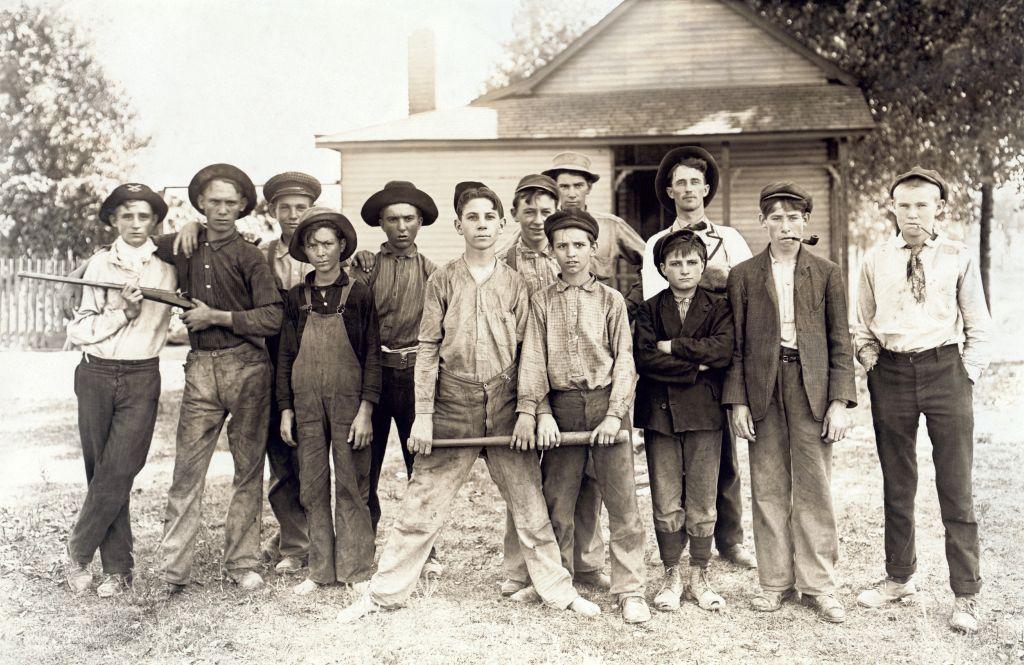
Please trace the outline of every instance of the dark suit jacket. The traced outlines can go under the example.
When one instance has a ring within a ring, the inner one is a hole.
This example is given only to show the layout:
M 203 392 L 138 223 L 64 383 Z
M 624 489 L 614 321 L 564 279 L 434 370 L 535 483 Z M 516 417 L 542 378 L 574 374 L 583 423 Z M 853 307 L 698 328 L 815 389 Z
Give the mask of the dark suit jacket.
M 822 421 L 831 400 L 845 400 L 850 407 L 856 404 L 851 335 L 849 331 L 846 290 L 839 266 L 802 248 L 796 262 L 794 292 L 797 339 L 804 387 L 815 419 Z M 736 333 L 733 360 L 725 381 L 723 404 L 747 404 L 755 421 L 764 418 L 776 384 L 780 360 L 781 328 L 769 249 L 733 267 L 728 278 L 728 293 L 733 312 Z
M 723 418 L 720 400 L 725 370 L 731 359 L 734 337 L 734 330 L 729 302 L 723 297 L 698 288 L 684 320 L 680 322 L 679 313 L 670 289 L 666 289 L 645 302 L 637 309 L 634 354 L 639 377 L 635 407 L 635 426 L 655 430 L 667 435 L 686 431 L 723 429 Z M 672 354 L 666 354 L 656 349 L 656 341 L 672 339 Z M 700 364 L 708 366 L 710 370 L 697 372 Z

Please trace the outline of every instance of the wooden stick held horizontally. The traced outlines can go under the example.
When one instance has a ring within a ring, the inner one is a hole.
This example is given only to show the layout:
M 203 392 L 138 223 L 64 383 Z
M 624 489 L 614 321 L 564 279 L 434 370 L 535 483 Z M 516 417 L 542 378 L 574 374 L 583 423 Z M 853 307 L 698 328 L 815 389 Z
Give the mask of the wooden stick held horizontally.
M 432 448 L 444 448 L 478 446 L 510 446 L 512 438 L 510 434 L 503 436 L 477 437 L 455 439 L 433 439 Z M 591 432 L 562 432 L 560 436 L 560 445 L 578 446 L 583 445 L 590 445 Z M 623 444 L 630 442 L 630 433 L 626 430 L 620 430 L 616 436 L 614 444 Z

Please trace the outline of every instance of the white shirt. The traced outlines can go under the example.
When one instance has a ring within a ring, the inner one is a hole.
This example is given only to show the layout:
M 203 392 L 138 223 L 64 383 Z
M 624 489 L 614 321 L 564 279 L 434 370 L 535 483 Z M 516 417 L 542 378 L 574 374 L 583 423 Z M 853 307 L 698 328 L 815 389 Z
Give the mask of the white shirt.
M 781 338 L 781 346 L 797 349 L 797 344 L 795 317 L 794 279 L 796 263 L 796 257 L 787 261 L 780 261 L 771 256 L 772 274 L 777 297 L 780 322 Z
M 81 304 L 74 319 L 67 327 L 67 338 L 88 354 L 108 360 L 137 360 L 157 357 L 166 340 L 171 312 L 169 306 L 148 300 L 142 302 L 140 314 L 129 322 L 124 312 L 125 301 L 118 290 L 84 286 Z M 126 250 L 127 245 L 119 238 L 110 249 L 98 253 L 89 261 L 84 278 L 90 280 L 123 284 L 137 279 L 140 286 L 174 291 L 176 285 L 176 275 L 173 267 L 153 256 L 156 248 L 148 239 L 142 256 L 138 250 Z
M 287 291 L 297 284 L 301 283 L 306 275 L 313 269 L 310 264 L 296 260 L 289 252 L 289 243 L 278 237 L 266 245 L 263 250 L 266 255 L 273 251 L 273 270 L 275 278 L 280 282 L 280 288 Z
M 752 254 L 746 242 L 737 230 L 727 226 L 713 225 L 705 216 L 704 221 L 708 228 L 695 233 L 704 241 L 710 255 L 719 242 L 717 238 L 709 237 L 712 232 L 722 238 L 722 246 L 714 256 L 710 257 L 701 286 L 717 291 L 724 290 L 724 281 L 720 284 L 709 283 L 709 278 L 717 272 L 722 273 L 727 277 L 729 270 L 743 261 L 751 258 Z M 651 236 L 645 245 L 641 275 L 642 279 L 643 299 L 649 299 L 668 287 L 668 282 L 662 276 L 655 265 L 653 253 L 656 242 L 663 236 L 686 227 L 689 223 L 677 218 L 672 226 Z

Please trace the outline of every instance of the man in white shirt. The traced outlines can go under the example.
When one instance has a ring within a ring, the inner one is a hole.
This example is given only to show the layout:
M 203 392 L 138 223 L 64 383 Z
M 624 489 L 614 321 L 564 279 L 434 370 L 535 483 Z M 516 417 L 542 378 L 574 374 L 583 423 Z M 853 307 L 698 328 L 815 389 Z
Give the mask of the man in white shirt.
M 131 183 L 118 186 L 101 205 L 99 219 L 119 232 L 110 249 L 99 252 L 88 262 L 85 279 L 125 284 L 120 291 L 86 286 L 78 312 L 66 331 L 70 341 L 82 347 L 83 357 L 75 373 L 75 392 L 78 398 L 78 422 L 89 488 L 68 542 L 68 585 L 76 594 L 89 590 L 93 580 L 89 565 L 98 548 L 105 580 L 96 588 L 99 597 L 111 597 L 131 588 L 134 563 L 128 502 L 134 479 L 145 464 L 155 425 L 160 392 L 159 353 L 167 337 L 170 306 L 143 299 L 139 286 L 173 290 L 177 281 L 173 267 L 155 257 L 156 246 L 148 236 L 169 210 L 166 202 L 146 185 Z
M 669 151 L 661 161 L 655 180 L 656 195 L 664 208 L 675 215 L 674 224 L 648 238 L 644 252 L 641 278 L 643 299 L 647 300 L 669 286 L 657 269 L 654 258 L 654 245 L 666 234 L 683 229 L 693 230 L 706 245 L 708 260 L 699 286 L 717 293 L 724 293 L 731 268 L 752 257 L 749 247 L 738 231 L 730 227 L 714 224 L 707 218 L 705 210 L 715 196 L 719 181 L 719 168 L 711 154 L 698 146 L 683 146 Z M 741 485 L 735 437 L 727 426 L 723 431 L 722 458 L 719 476 L 716 506 L 715 545 L 722 557 L 744 568 L 756 568 L 756 560 L 743 543 Z
M 981 588 L 979 536 L 972 495 L 973 425 L 973 386 L 989 363 L 990 315 L 984 299 L 979 272 L 968 247 L 938 234 L 934 226 L 946 209 L 948 186 L 937 172 L 917 167 L 897 177 L 890 189 L 899 234 L 870 249 L 863 260 L 858 297 L 858 321 L 855 333 L 856 355 L 867 371 L 873 421 L 884 489 L 886 580 L 858 595 L 858 605 L 877 608 L 916 592 L 912 577 L 916 570 L 914 503 L 918 478 L 915 451 L 920 414 L 924 414 L 932 448 L 950 581 L 955 598 L 949 622 L 952 629 L 972 634 L 978 628 L 976 595 Z

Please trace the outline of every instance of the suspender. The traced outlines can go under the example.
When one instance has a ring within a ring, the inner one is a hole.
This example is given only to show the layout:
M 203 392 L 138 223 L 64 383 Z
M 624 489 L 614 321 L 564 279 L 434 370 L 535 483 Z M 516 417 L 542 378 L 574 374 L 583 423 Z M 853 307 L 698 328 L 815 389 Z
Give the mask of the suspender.
M 353 282 L 350 278 L 348 282 L 343 286 L 336 312 L 339 316 L 343 314 L 346 308 L 347 301 L 353 285 Z M 308 313 L 312 312 L 311 296 L 312 288 L 310 285 L 306 284 L 303 289 L 304 293 L 305 304 L 301 309 Z
M 276 249 L 280 242 L 280 238 L 275 238 L 267 244 L 266 262 L 274 278 L 279 290 L 283 292 L 285 291 L 282 278 L 277 274 L 276 263 Z

